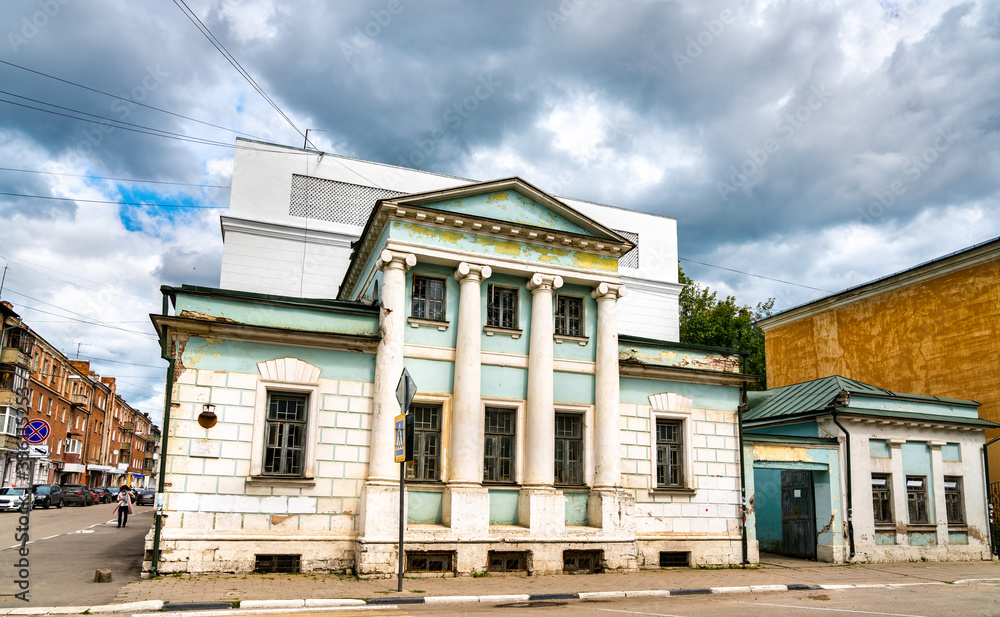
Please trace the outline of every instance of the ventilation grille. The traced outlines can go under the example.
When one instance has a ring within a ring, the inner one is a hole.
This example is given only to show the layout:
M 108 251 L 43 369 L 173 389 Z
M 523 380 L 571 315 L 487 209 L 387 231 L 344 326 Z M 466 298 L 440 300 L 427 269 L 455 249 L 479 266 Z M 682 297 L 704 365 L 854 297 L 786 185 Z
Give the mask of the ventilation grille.
M 489 551 L 488 555 L 489 561 L 489 571 L 494 572 L 508 572 L 527 571 L 528 551 L 512 552 Z
M 617 233 L 633 243 L 635 247 L 619 258 L 618 262 L 619 268 L 626 268 L 637 269 L 639 266 L 639 234 L 627 231 L 619 230 L 613 230 Z
M 300 573 L 300 555 L 266 554 L 257 554 L 255 557 L 255 563 L 254 572 L 261 573 Z
M 563 569 L 564 573 L 600 573 L 602 569 L 602 551 L 598 550 L 568 550 L 563 552 Z
M 661 551 L 659 554 L 659 565 L 661 568 L 666 567 L 688 567 L 690 562 L 690 552 L 679 552 Z
M 363 226 L 367 221 L 376 203 L 380 199 L 395 197 L 404 193 L 389 190 L 294 174 L 292 179 L 289 209 L 289 215 L 359 226 Z
M 446 552 L 406 552 L 406 571 L 414 573 L 423 572 L 453 572 L 454 553 Z

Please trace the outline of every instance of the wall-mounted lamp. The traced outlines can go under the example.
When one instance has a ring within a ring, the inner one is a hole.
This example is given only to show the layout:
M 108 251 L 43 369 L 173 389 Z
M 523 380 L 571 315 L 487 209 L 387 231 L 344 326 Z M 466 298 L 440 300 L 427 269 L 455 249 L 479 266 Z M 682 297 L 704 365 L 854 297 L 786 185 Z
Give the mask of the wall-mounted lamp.
M 215 406 L 211 404 L 203 404 L 203 410 L 198 417 L 198 422 L 201 427 L 208 429 L 213 428 L 219 419 L 215 413 Z

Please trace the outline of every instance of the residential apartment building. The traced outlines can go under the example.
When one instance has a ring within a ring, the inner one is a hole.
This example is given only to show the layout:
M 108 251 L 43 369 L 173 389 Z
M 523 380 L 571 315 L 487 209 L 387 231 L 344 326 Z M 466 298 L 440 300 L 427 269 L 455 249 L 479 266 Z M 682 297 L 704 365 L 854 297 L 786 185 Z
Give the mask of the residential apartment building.
M 0 302 L 0 385 L 0 486 L 8 486 L 14 482 L 17 474 L 17 458 L 22 425 L 31 401 L 30 388 L 30 370 L 34 344 L 34 337 L 8 302 Z

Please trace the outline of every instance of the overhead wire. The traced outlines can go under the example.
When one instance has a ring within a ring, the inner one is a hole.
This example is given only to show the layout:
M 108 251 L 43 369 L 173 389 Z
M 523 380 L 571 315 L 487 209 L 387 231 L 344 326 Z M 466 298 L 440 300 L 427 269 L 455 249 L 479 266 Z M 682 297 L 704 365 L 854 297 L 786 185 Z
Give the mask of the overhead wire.
M 9 292 L 28 299 L 54 308 L 69 314 L 74 315 L 83 319 L 82 323 L 104 327 L 117 330 L 158 340 L 158 338 L 150 333 L 132 330 L 106 323 L 94 318 L 39 299 L 9 288 Z M 67 315 L 63 315 L 52 313 L 36 307 L 32 307 L 22 304 L 19 308 L 27 310 L 31 310 L 59 317 L 67 317 Z
M 23 264 L 29 264 L 53 272 L 57 272 L 63 274 L 62 272 L 24 259 L 11 257 L 0 252 L 0 258 L 22 264 L 21 267 L 52 279 L 61 281 L 79 288 L 94 291 L 103 291 L 110 290 L 120 292 L 119 297 L 125 297 L 120 294 L 125 294 L 139 299 L 148 301 L 149 297 L 126 290 L 110 286 L 100 282 L 77 276 L 65 275 L 89 283 L 99 286 L 96 290 L 79 284 L 62 277 L 39 271 Z M 147 323 L 144 321 L 135 323 Z
M 136 179 L 98 176 L 83 174 L 75 174 L 60 172 L 56 172 L 0 167 L 0 171 L 4 171 L 37 174 L 84 178 L 96 180 L 105 180 L 134 183 L 137 184 L 156 184 L 186 186 L 200 188 L 213 188 L 230 189 L 231 185 L 200 184 Z
M 826 293 L 835 293 L 834 291 L 819 288 L 766 276 L 751 273 L 735 269 L 715 265 L 679 256 L 678 260 L 698 264 L 704 266 L 728 271 L 744 275 L 772 281 Z
M 84 203 L 97 203 L 141 207 L 185 208 L 188 209 L 226 209 L 230 206 L 204 206 L 180 204 L 170 204 L 129 202 L 110 200 L 98 200 L 75 198 L 68 198 L 5 192 L 0 192 L 0 195 L 7 196 L 60 201 L 70 201 Z

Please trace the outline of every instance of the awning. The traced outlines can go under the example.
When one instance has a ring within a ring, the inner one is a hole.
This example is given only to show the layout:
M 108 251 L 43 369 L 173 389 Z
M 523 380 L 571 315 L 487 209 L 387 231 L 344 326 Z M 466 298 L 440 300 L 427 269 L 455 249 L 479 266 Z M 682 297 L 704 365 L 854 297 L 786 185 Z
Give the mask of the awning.
M 61 471 L 65 473 L 82 473 L 87 471 L 86 465 L 69 463 L 64 463 L 62 467 Z
M 93 471 L 108 472 L 112 470 L 112 467 L 103 465 L 92 464 L 88 464 L 87 467 L 88 470 Z
M 125 473 L 125 471 L 119 469 L 111 468 L 108 473 L 112 474 L 113 475 L 121 475 Z

